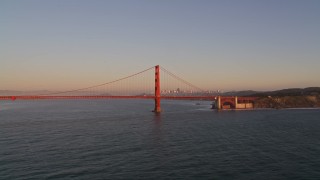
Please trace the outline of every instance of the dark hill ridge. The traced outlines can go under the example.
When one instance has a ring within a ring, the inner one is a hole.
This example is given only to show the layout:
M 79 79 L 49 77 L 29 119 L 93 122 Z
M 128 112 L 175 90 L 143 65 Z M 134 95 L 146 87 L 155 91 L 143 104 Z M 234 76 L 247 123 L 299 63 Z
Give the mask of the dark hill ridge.
M 257 94 L 261 92 L 250 90 L 245 90 L 241 91 L 234 91 L 226 92 L 219 95 L 226 96 L 251 96 L 253 94 Z
M 254 107 L 257 108 L 316 108 L 320 107 L 320 87 L 310 87 L 306 88 L 295 88 L 285 89 L 274 91 L 257 93 L 250 96 L 253 96 L 260 97 L 254 103 Z
M 273 91 L 257 91 L 249 90 L 237 91 L 233 91 L 221 93 L 217 93 L 216 95 L 227 96 L 254 96 L 258 97 L 275 96 L 292 96 L 311 95 L 320 95 L 320 87 L 310 87 L 306 88 L 291 88 Z
M 259 97 L 268 96 L 276 96 L 280 97 L 287 96 L 298 96 L 315 95 L 320 95 L 320 87 L 310 87 L 306 88 L 294 88 L 278 90 L 274 91 L 265 92 L 255 93 L 247 96 L 255 96 Z
M 319 108 L 320 106 L 320 87 L 310 87 L 306 88 L 295 88 L 285 89 L 273 91 L 264 92 L 246 91 L 239 91 L 227 92 L 219 95 L 226 96 L 250 96 L 257 97 L 259 98 L 255 100 L 254 105 L 255 108 L 278 108 L 276 109 L 283 108 Z

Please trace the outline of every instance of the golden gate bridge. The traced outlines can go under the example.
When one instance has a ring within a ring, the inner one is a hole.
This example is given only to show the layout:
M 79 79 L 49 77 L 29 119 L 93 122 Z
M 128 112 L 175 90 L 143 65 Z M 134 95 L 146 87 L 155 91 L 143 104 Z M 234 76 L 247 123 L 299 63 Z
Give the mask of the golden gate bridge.
M 92 86 L 76 89 L 65 91 L 54 92 L 43 94 L 33 94 L 31 95 L 27 94 L 17 95 L 13 94 L 4 96 L 0 96 L 0 100 L 36 100 L 47 99 L 51 100 L 66 99 L 153 99 L 155 103 L 154 108 L 154 112 L 161 113 L 161 100 L 165 99 L 170 100 L 204 100 L 215 101 L 216 109 L 230 108 L 234 109 L 239 108 L 253 108 L 253 101 L 257 98 L 253 97 L 241 97 L 221 96 L 217 96 L 194 85 L 164 68 L 157 65 L 131 75 L 112 81 Z M 240 104 L 244 104 L 246 106 L 240 106 Z

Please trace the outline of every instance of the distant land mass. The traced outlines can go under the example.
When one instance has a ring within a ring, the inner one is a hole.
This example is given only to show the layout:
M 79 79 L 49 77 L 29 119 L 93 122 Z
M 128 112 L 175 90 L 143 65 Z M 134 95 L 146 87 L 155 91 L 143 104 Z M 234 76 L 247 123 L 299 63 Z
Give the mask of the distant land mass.
M 295 96 L 312 95 L 320 95 L 320 87 L 309 87 L 307 88 L 295 88 L 285 89 L 273 91 L 264 92 L 260 92 L 249 94 L 251 96 L 286 96 Z
M 14 96 L 27 95 L 31 96 L 44 95 L 59 95 L 59 91 L 40 90 L 36 91 L 24 91 L 6 90 L 0 90 L 0 96 Z M 78 92 L 74 92 L 71 94 L 69 95 L 92 95 L 92 92 L 87 91 L 80 91 Z M 110 94 L 106 93 L 98 93 L 94 95 L 103 96 L 110 96 Z M 64 93 L 65 96 L 68 93 Z
M 309 87 L 307 88 L 292 88 L 273 91 L 260 92 L 251 90 L 245 91 L 240 91 L 228 92 L 220 94 L 222 96 L 248 96 L 259 97 L 255 100 L 254 105 L 255 108 L 274 108 L 278 109 L 285 108 L 320 108 L 320 87 Z
M 55 91 L 42 90 L 32 91 L 24 91 L 8 90 L 0 90 L 0 95 L 4 96 L 17 95 L 17 96 L 20 95 L 31 95 L 46 94 L 54 93 Z
M 271 91 L 255 91 L 251 90 L 237 91 L 233 91 L 221 93 L 219 93 L 219 95 L 224 96 L 253 96 L 257 97 L 270 96 L 292 96 L 311 95 L 320 95 L 320 87 L 308 87 L 306 88 L 292 88 L 279 90 Z
M 252 94 L 250 95 L 253 96 L 259 97 L 254 103 L 254 107 L 257 108 L 278 108 L 276 109 L 283 108 L 319 108 L 320 106 L 320 87 L 310 87 L 306 88 L 293 88 L 267 92 L 263 92 Z

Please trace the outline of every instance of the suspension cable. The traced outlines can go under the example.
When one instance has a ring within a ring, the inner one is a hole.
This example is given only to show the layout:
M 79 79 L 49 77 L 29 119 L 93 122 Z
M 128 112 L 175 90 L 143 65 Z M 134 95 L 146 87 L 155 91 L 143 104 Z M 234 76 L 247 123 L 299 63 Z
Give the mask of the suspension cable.
M 88 89 L 97 87 L 106 85 L 121 81 L 129 78 L 140 74 L 150 70 L 154 68 L 154 67 L 154 66 L 147 69 L 131 75 L 115 80 L 101 84 L 88 87 L 76 89 L 65 91 L 53 92 L 55 93 L 41 94 L 37 96 L 43 96 L 52 95 L 66 93 L 75 92 L 83 90 L 87 90 Z
M 196 86 L 181 78 L 167 70 L 161 66 L 161 69 L 165 72 L 167 73 L 174 78 L 181 81 L 186 84 L 196 89 L 202 91 L 200 92 L 204 92 L 206 91 Z

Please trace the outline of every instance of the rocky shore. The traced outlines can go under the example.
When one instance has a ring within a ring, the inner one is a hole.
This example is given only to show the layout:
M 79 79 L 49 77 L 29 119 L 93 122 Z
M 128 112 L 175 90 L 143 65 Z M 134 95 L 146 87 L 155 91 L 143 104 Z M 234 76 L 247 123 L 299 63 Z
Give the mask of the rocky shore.
M 265 97 L 261 97 L 256 100 L 255 99 L 254 106 L 256 108 L 274 108 L 278 109 L 283 108 L 320 108 L 320 95 L 308 95 L 304 96 L 302 95 L 300 96 L 287 96 L 275 97 L 271 96 Z

